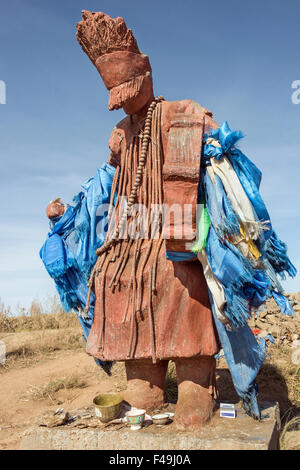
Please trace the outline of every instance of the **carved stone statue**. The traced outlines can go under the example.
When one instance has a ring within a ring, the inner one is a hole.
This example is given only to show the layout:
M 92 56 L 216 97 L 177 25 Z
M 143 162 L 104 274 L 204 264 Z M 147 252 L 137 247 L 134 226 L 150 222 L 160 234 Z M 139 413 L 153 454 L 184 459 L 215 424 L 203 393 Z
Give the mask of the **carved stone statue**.
M 48 273 L 55 283 L 63 308 L 76 313 L 87 341 L 86 350 L 109 375 L 114 361 L 125 361 L 128 386 L 122 396 L 130 405 L 150 411 L 163 405 L 165 380 L 169 360 L 175 362 L 178 385 L 178 395 L 174 423 L 178 429 L 197 429 L 209 421 L 215 408 L 216 395 L 215 356 L 222 347 L 235 388 L 246 413 L 256 419 L 261 419 L 256 378 L 265 357 L 265 345 L 255 337 L 248 323 L 252 315 L 257 315 L 267 299 L 274 298 L 284 315 L 293 315 L 293 309 L 277 277 L 295 276 L 297 272 L 287 254 L 287 247 L 274 231 L 268 211 L 260 194 L 261 170 L 237 147 L 243 132 L 231 130 L 226 120 L 220 127 L 212 118 L 212 114 L 193 100 L 168 102 L 162 96 L 154 97 L 151 66 L 148 57 L 140 52 L 136 40 L 122 18 L 113 19 L 101 12 L 93 13 L 84 10 L 77 28 L 78 41 L 96 67 L 109 91 L 109 110 L 124 108 L 126 116 L 113 130 L 109 141 L 110 157 L 85 184 L 73 200 L 74 205 L 63 204 L 60 198 L 51 201 L 46 210 L 51 229 L 40 251 L 40 256 Z
M 127 389 L 124 393 L 124 399 L 133 406 L 150 410 L 163 405 L 165 378 L 169 359 L 175 362 L 178 384 L 178 401 L 175 414 L 175 422 L 179 428 L 201 426 L 211 418 L 215 406 L 216 390 L 214 356 L 220 348 L 212 317 L 207 287 L 202 268 L 196 256 L 184 261 L 173 261 L 166 258 L 166 252 L 187 254 L 186 243 L 189 237 L 177 237 L 178 222 L 169 222 L 170 237 L 166 240 L 163 234 L 162 214 L 158 213 L 158 230 L 155 238 L 151 238 L 151 228 L 149 223 L 149 237 L 145 239 L 119 236 L 122 223 L 130 222 L 130 210 L 117 223 L 117 233 L 108 231 L 107 240 L 103 249 L 98 250 L 99 257 L 92 276 L 96 298 L 94 322 L 87 343 L 87 353 L 104 361 L 125 361 L 127 377 Z M 191 234 L 197 225 L 195 215 L 203 133 L 206 128 L 218 128 L 211 113 L 191 99 L 171 102 L 154 98 L 151 66 L 148 57 L 140 52 L 132 32 L 127 27 L 123 18 L 113 19 L 101 12 L 93 13 L 82 11 L 82 19 L 77 26 L 77 39 L 99 72 L 109 92 L 109 110 L 123 108 L 127 116 L 113 129 L 109 143 L 110 153 L 108 162 L 116 168 L 111 200 L 116 199 L 115 205 L 116 213 L 123 197 L 127 197 L 129 209 L 135 204 L 142 204 L 150 210 L 151 205 L 176 204 L 183 208 L 185 204 L 192 204 Z

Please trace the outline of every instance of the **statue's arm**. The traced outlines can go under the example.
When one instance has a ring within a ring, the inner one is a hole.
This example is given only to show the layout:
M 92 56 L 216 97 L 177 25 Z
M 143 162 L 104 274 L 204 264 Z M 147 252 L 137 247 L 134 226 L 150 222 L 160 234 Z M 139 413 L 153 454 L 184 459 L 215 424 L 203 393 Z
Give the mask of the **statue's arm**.
M 190 253 L 191 244 L 195 241 L 195 235 L 197 230 L 196 223 L 196 215 L 198 195 L 198 187 L 202 145 L 203 133 L 204 133 L 206 113 L 210 113 L 193 100 L 186 100 L 178 102 L 173 102 L 165 104 L 164 122 L 165 134 L 163 177 L 164 187 L 164 200 L 168 207 L 174 207 L 181 208 L 181 218 L 174 218 L 165 224 L 165 229 L 170 233 L 170 237 L 166 239 L 166 248 L 167 252 L 181 252 Z
M 166 241 L 166 249 L 170 256 L 172 252 L 190 253 L 191 246 L 195 240 L 197 229 L 197 222 L 196 218 L 198 195 L 198 187 L 203 139 L 203 135 L 211 129 L 219 127 L 212 117 L 212 113 L 193 100 L 185 100 L 181 101 L 164 103 L 163 124 L 162 135 L 164 146 L 164 164 L 163 168 L 164 196 L 165 203 L 170 207 L 176 205 L 181 207 L 182 219 L 173 220 L 166 223 L 165 228 L 171 235 Z M 184 217 L 186 208 L 190 216 Z
M 115 127 L 112 132 L 109 142 L 110 155 L 108 161 L 109 164 L 115 167 L 120 166 L 121 162 L 121 145 L 124 137 L 122 131 L 122 130 L 117 127 Z

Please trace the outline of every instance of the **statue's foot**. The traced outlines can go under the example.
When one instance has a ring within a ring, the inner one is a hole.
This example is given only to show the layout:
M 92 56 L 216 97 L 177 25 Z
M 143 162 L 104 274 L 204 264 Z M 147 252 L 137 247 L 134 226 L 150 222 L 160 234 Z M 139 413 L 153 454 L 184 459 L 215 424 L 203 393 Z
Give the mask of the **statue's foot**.
M 153 365 L 151 360 L 131 360 L 125 362 L 127 379 L 127 389 L 122 394 L 124 400 L 132 406 L 140 409 L 144 409 L 148 412 L 163 405 L 164 401 L 164 387 L 168 361 L 162 361 Z
M 176 360 L 176 368 L 178 387 L 178 399 L 175 412 L 174 421 L 174 427 L 179 430 L 198 430 L 210 421 L 216 408 L 216 404 L 215 400 L 216 394 L 215 369 L 215 359 L 212 357 L 201 357 L 193 359 L 180 359 Z

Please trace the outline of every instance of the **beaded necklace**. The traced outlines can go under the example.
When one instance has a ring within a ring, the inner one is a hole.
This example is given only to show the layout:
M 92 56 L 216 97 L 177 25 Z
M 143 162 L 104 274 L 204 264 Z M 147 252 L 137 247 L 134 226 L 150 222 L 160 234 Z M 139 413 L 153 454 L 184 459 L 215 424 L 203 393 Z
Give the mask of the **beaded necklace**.
M 129 311 L 130 319 L 130 334 L 127 358 L 133 358 L 137 339 L 137 323 L 142 320 L 142 299 L 146 290 L 148 295 L 147 304 L 150 341 L 153 362 L 156 363 L 154 324 L 152 302 L 152 297 L 155 292 L 156 277 L 158 256 L 163 242 L 162 233 L 162 212 L 157 213 L 158 235 L 156 239 L 151 238 L 153 220 L 149 216 L 152 203 L 161 207 L 163 202 L 162 185 L 162 158 L 160 136 L 161 102 L 164 98 L 160 95 L 150 105 L 148 109 L 143 130 L 142 139 L 135 137 L 128 147 L 120 166 L 117 167 L 112 186 L 110 202 L 111 209 L 116 195 L 115 212 L 117 218 L 114 225 L 110 210 L 108 216 L 110 220 L 106 240 L 102 247 L 97 250 L 98 259 L 92 272 L 88 283 L 89 289 L 86 309 L 88 312 L 90 295 L 93 287 L 95 278 L 101 273 L 101 293 L 97 292 L 101 305 L 102 326 L 98 343 L 98 351 L 103 351 L 105 344 L 104 340 L 106 275 L 110 265 L 116 265 L 107 288 L 115 289 L 120 283 L 121 277 L 129 257 L 133 257 L 130 279 L 127 305 L 124 313 L 123 322 L 127 321 Z M 138 196 L 138 202 L 148 209 L 148 244 L 142 257 L 141 249 L 144 242 L 141 238 L 133 239 L 128 236 L 127 230 L 131 215 L 132 207 Z M 148 282 L 148 289 L 144 289 L 143 275 L 145 266 L 149 260 L 150 266 Z M 126 207 L 119 217 L 120 200 L 128 193 L 129 187 L 129 194 Z M 127 236 L 122 235 L 125 227 Z

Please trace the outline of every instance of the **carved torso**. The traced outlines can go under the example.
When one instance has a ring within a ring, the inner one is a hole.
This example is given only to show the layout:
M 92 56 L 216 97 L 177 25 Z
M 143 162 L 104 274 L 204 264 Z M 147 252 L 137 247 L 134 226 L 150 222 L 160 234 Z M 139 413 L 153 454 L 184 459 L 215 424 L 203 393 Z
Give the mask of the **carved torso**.
M 123 242 L 103 263 L 101 271 L 95 279 L 96 305 L 94 323 L 88 340 L 87 351 L 93 355 L 105 360 L 118 360 L 146 358 L 164 359 L 178 357 L 193 357 L 199 355 L 212 356 L 218 351 L 218 347 L 211 314 L 207 288 L 201 265 L 198 261 L 186 262 L 173 262 L 166 259 L 165 251 L 185 251 L 185 240 L 178 240 L 173 237 L 165 242 L 159 232 L 157 240 L 133 240 L 128 243 Z M 175 102 L 162 102 L 160 131 L 157 135 L 152 131 L 152 154 L 148 154 L 142 182 L 137 195 L 137 202 L 146 205 L 151 202 L 173 204 L 192 204 L 194 213 L 191 225 L 191 231 L 195 230 L 195 212 L 197 197 L 203 132 L 209 127 L 213 128 L 218 127 L 210 113 L 194 101 L 186 100 Z M 111 154 L 108 162 L 119 169 L 120 181 L 119 195 L 129 195 L 132 186 L 140 152 L 143 121 L 135 122 L 128 116 L 114 128 L 109 143 Z M 171 233 L 176 236 L 178 228 L 172 221 Z M 158 144 L 160 153 L 156 153 Z

